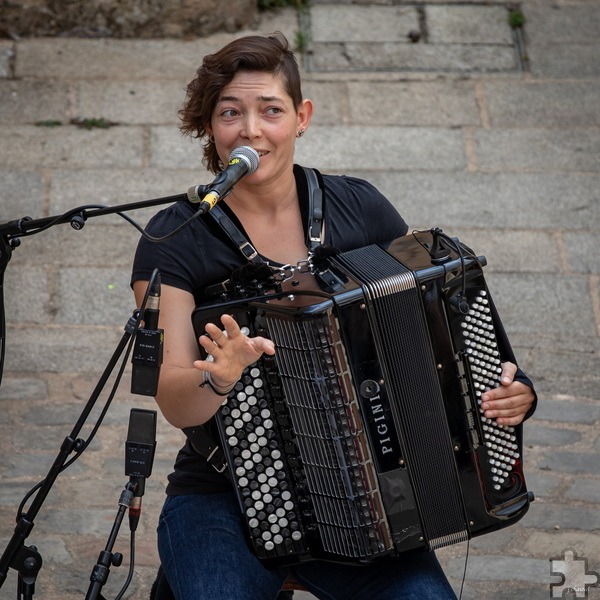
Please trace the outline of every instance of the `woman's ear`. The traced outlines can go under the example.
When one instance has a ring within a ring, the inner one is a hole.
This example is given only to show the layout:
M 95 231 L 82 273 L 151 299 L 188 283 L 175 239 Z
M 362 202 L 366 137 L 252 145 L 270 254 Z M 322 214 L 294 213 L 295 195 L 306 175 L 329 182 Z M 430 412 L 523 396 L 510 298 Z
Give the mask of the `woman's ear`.
M 314 108 L 313 102 L 309 99 L 304 99 L 301 104 L 297 112 L 298 120 L 298 131 L 302 131 L 306 130 L 311 120 L 313 114 Z

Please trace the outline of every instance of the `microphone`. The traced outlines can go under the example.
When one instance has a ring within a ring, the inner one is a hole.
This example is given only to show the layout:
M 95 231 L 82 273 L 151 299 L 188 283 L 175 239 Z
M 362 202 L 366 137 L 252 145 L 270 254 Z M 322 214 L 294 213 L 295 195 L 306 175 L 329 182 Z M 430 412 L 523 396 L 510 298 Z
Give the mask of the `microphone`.
M 151 476 L 156 446 L 156 432 L 157 414 L 155 410 L 135 409 L 130 410 L 130 417 L 127 438 L 125 448 L 125 475 L 130 477 L 130 481 L 134 486 L 134 496 L 129 508 L 129 515 L 130 529 L 135 532 L 140 517 L 142 500 L 145 490 L 145 480 Z
M 208 186 L 196 186 L 189 188 L 187 195 L 190 202 L 197 203 L 201 203 L 199 210 L 203 214 L 212 209 L 220 199 L 226 196 L 237 182 L 244 176 L 253 174 L 258 168 L 259 164 L 259 155 L 254 149 L 248 146 L 242 146 L 233 150 L 230 155 L 228 164 L 222 172 L 218 174 L 213 183 Z M 206 193 L 201 197 L 204 192 Z
M 160 273 L 157 273 L 148 296 L 143 318 L 145 327 L 138 329 L 132 357 L 132 370 L 131 393 L 152 396 L 156 396 L 161 365 L 163 358 L 163 329 L 158 328 L 159 309 L 161 290 L 161 282 Z

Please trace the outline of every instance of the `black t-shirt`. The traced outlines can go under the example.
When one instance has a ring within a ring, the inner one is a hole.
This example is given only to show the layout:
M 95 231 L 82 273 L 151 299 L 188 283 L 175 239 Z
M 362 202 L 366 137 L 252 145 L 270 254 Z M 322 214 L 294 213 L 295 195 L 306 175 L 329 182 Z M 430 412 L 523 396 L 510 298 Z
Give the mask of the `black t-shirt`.
M 203 301 L 202 293 L 206 286 L 228 279 L 234 270 L 245 264 L 246 260 L 210 215 L 204 215 L 164 242 L 156 243 L 141 237 L 133 264 L 132 281 L 149 280 L 155 267 L 159 269 L 162 283 L 185 290 L 193 294 L 197 305 Z M 325 244 L 344 251 L 375 244 L 386 244 L 407 233 L 408 225 L 388 200 L 368 182 L 357 178 L 317 174 L 324 193 L 324 218 Z M 167 494 L 212 493 L 230 490 L 230 485 L 224 475 L 218 474 L 187 442 L 178 454 L 173 473 L 169 475 Z M 163 209 L 152 218 L 145 230 L 154 237 L 161 237 L 171 232 L 197 211 L 197 205 L 182 201 Z M 294 171 L 305 231 L 308 223 L 308 187 L 303 170 L 295 164 Z M 241 225 L 224 200 L 219 205 L 243 232 Z M 216 436 L 214 422 L 208 424 L 207 430 Z

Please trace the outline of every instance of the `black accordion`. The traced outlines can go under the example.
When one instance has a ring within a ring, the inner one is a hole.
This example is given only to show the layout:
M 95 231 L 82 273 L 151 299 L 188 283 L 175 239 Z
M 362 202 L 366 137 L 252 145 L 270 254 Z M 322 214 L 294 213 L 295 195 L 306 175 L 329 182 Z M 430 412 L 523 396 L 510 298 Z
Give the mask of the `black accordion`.
M 196 308 L 192 318 L 196 333 L 203 334 L 205 325 L 227 311 L 251 334 L 273 339 L 277 353 L 260 359 L 246 371 L 216 415 L 219 434 L 255 555 L 277 564 L 290 564 L 312 559 L 360 563 L 418 548 L 436 549 L 513 524 L 525 514 L 534 495 L 527 490 L 523 473 L 521 429 L 500 425 L 485 417 L 479 407 L 481 393 L 498 385 L 502 360 L 515 360 L 483 277 L 484 257 L 478 257 L 456 239 L 434 230 L 398 238 L 386 249 L 376 245 L 334 254 L 308 269 L 296 271 L 270 289 L 260 284 L 255 291 Z

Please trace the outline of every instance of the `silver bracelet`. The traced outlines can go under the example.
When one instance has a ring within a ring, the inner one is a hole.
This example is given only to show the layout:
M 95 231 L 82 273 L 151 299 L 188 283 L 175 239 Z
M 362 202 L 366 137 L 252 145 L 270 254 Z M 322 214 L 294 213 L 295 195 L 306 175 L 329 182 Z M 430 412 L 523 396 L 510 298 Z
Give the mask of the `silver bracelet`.
M 227 387 L 219 386 L 212 381 L 211 373 L 208 371 L 204 371 L 204 378 L 203 382 L 198 386 L 202 388 L 208 386 L 215 394 L 219 396 L 224 397 L 228 396 L 235 386 L 235 383 Z

